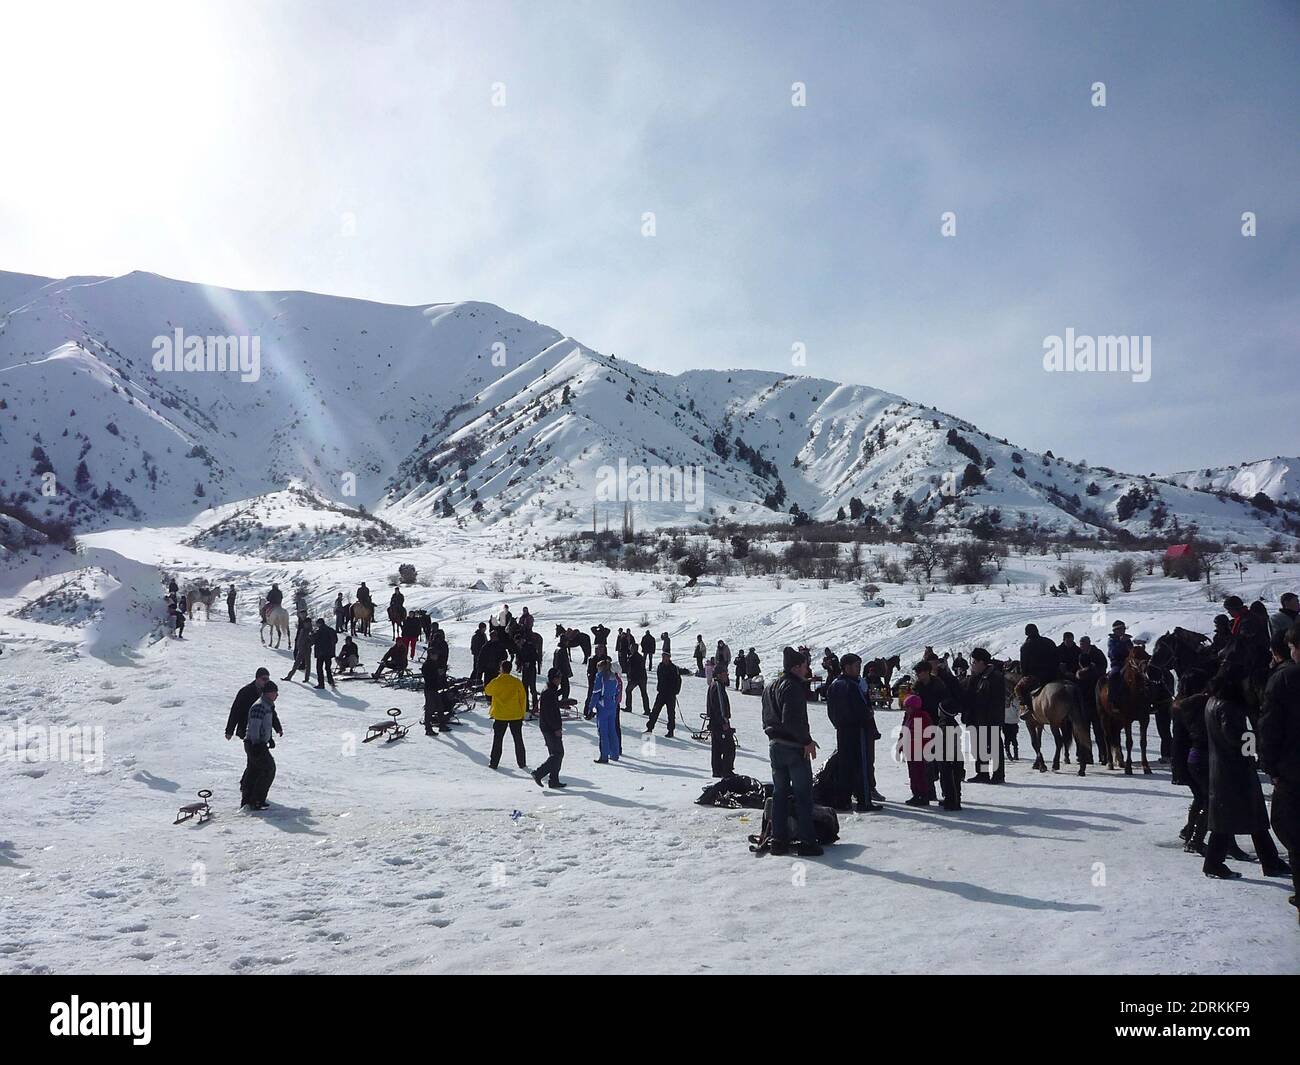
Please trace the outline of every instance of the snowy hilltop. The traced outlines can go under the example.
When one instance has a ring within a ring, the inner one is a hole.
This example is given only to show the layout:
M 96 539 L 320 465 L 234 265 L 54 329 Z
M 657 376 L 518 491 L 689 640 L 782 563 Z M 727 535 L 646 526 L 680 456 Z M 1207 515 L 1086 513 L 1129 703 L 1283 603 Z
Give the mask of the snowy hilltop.
M 987 537 L 1019 525 L 1060 533 L 1184 537 L 1193 527 L 1203 536 L 1258 543 L 1296 530 L 1300 512 L 1292 459 L 1161 477 L 1098 468 L 994 438 L 961 418 L 874 388 L 764 370 L 703 370 L 669 376 L 602 354 L 546 326 L 476 301 L 400 307 L 304 292 L 243 292 L 135 272 L 121 277 L 50 279 L 0 272 L 0 512 L 44 534 L 61 524 L 78 531 L 188 522 L 211 509 L 275 510 L 291 483 L 353 512 L 344 523 L 324 517 L 311 528 L 365 537 L 346 523 L 382 519 L 409 535 L 450 521 L 582 527 L 591 523 L 593 504 L 615 514 L 629 501 L 639 526 L 839 519 L 900 531 L 928 521 L 938 528 L 970 528 Z M 237 519 L 210 534 L 214 542 L 254 534 Z M 263 545 L 272 557 L 294 548 Z M 368 535 L 396 535 L 375 524 Z

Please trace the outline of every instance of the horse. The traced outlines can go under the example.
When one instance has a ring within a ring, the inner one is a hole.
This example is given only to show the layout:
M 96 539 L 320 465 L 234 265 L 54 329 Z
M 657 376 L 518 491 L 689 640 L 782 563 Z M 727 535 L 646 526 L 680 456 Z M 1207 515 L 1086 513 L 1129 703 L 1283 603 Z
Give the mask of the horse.
M 374 607 L 357 601 L 352 604 L 351 617 L 351 631 L 354 636 L 359 630 L 362 635 L 371 636 L 370 629 L 374 614 Z
M 566 629 L 563 625 L 557 624 L 555 634 L 556 638 L 564 637 L 568 647 L 581 647 L 584 656 L 583 664 L 587 663 L 590 657 L 592 645 L 590 636 L 575 628 Z
M 268 643 L 265 630 L 270 626 L 274 640 L 273 646 L 278 649 L 281 644 L 281 632 L 285 638 L 291 638 L 290 621 L 288 611 L 282 606 L 268 606 L 263 612 L 262 623 L 259 631 L 259 635 L 264 645 Z
M 1121 697 L 1112 706 L 1109 676 L 1100 678 L 1097 683 L 1096 694 L 1098 708 L 1107 736 L 1109 748 L 1109 769 L 1118 769 L 1120 733 L 1122 729 L 1126 742 L 1126 751 L 1123 763 L 1125 775 L 1132 775 L 1132 753 L 1133 741 L 1131 727 L 1135 721 L 1139 723 L 1141 762 L 1144 774 L 1151 775 L 1152 771 L 1147 760 L 1147 732 L 1153 707 L 1151 695 L 1147 682 L 1147 666 L 1151 657 L 1141 648 L 1135 646 L 1129 654 L 1121 673 Z
M 401 627 L 407 616 L 407 612 L 404 606 L 390 605 L 387 609 L 387 616 L 392 626 L 392 636 L 395 641 L 401 634 Z
M 1045 773 L 1047 769 L 1041 746 L 1041 735 L 1045 726 L 1050 728 L 1056 745 L 1052 769 L 1059 772 L 1062 756 L 1069 764 L 1069 745 L 1072 738 L 1075 745 L 1079 776 L 1086 776 L 1086 767 L 1092 760 L 1092 746 L 1087 717 L 1076 685 L 1066 681 L 1051 681 L 1036 691 L 1028 691 L 1027 678 L 1022 678 L 1015 688 L 1026 711 L 1022 718 L 1028 726 L 1036 757 L 1032 768 Z M 1069 731 L 1063 727 L 1069 722 Z
M 192 621 L 196 604 L 201 602 L 206 611 L 206 620 L 210 620 L 211 608 L 220 595 L 220 589 L 197 585 L 190 585 L 185 591 L 188 607 L 188 616 Z
M 1177 676 L 1178 687 L 1174 694 L 1178 697 L 1198 691 L 1204 686 L 1204 682 L 1217 670 L 1217 662 L 1210 648 L 1209 637 L 1201 633 L 1175 626 L 1156 640 L 1151 653 L 1152 665 L 1160 669 L 1171 670 Z
M 868 675 L 874 666 L 876 676 L 880 679 L 881 685 L 886 689 L 890 689 L 893 673 L 900 668 L 901 660 L 897 654 L 887 658 L 879 658 L 868 661 L 864 671 Z

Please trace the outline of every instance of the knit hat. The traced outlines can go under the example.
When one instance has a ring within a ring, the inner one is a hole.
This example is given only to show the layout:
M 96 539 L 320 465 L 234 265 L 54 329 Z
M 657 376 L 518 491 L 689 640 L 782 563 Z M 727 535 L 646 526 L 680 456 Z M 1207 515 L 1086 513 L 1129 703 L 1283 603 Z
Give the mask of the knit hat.
M 992 661 L 991 655 L 985 648 L 977 647 L 971 653 L 971 659 L 987 663 Z
M 803 654 L 791 646 L 786 646 L 783 650 L 783 666 L 784 670 L 789 671 L 800 665 L 805 663 L 806 660 Z
M 920 696 L 916 694 L 910 694 L 904 702 L 904 709 L 918 710 L 923 709 L 923 702 Z

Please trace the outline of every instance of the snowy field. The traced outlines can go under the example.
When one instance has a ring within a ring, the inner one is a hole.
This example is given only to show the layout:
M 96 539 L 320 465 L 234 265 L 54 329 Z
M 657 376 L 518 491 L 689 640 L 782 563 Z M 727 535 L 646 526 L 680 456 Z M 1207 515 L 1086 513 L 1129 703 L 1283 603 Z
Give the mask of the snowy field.
M 233 693 L 264 664 L 278 681 L 290 668 L 290 654 L 258 643 L 255 594 L 277 579 L 288 594 L 295 577 L 312 582 L 315 614 L 364 578 L 382 605 L 398 563 L 412 562 L 429 586 L 406 587 L 407 604 L 440 612 L 452 646 L 452 673 L 466 674 L 471 629 L 503 601 L 534 613 L 550 654 L 555 622 L 670 631 L 677 661 L 686 663 L 696 633 L 758 650 L 768 675 L 786 642 L 915 659 L 924 646 L 1013 654 L 1028 620 L 1056 639 L 1065 627 L 1100 640 L 1116 617 L 1152 636 L 1180 623 L 1207 632 L 1214 610 L 1199 586 L 1147 575 L 1098 616 L 1089 597 L 1045 598 L 1039 584 L 1056 579 L 1057 559 L 1011 556 L 994 587 L 917 596 L 913 587 L 883 586 L 884 608 L 865 608 L 853 586 L 733 578 L 670 605 L 652 577 L 490 555 L 473 535 L 455 532 L 435 546 L 302 563 L 278 563 L 178 546 L 195 528 L 102 533 L 81 537 L 85 554 L 28 556 L 0 574 L 0 725 L 102 727 L 103 764 L 5 759 L 0 768 L 0 972 L 1043 972 L 1300 972 L 1300 947 L 1286 880 L 1262 878 L 1249 864 L 1236 884 L 1207 880 L 1177 839 L 1189 793 L 1171 785 L 1151 727 L 1153 775 L 1034 773 L 1027 730 L 1005 787 L 966 786 L 963 813 L 905 807 L 906 771 L 877 746 L 883 813 L 841 815 L 841 840 L 820 859 L 754 858 L 746 848 L 760 815 L 693 805 L 709 776 L 709 748 L 688 738 L 704 706 L 704 681 L 685 679 L 678 737 L 642 743 L 640 711 L 622 715 L 625 757 L 620 765 L 595 765 L 595 723 L 566 723 L 565 792 L 538 789 L 507 752 L 497 773 L 489 771 L 485 709 L 445 736 L 360 745 L 366 727 L 393 705 L 418 720 L 422 695 L 349 680 L 336 693 L 281 683 L 278 773 L 266 815 L 237 810 L 243 748 L 222 735 Z M 182 641 L 147 639 L 162 570 L 240 585 L 240 624 L 195 618 Z M 740 774 L 769 778 L 757 698 L 733 695 Z M 1254 566 L 1244 581 L 1221 576 L 1224 586 L 1274 604 L 1280 592 L 1300 586 L 1300 566 Z M 214 819 L 173 827 L 175 808 L 211 787 Z M 386 645 L 387 622 L 359 644 L 371 669 Z M 829 755 L 834 740 L 821 705 L 810 706 L 815 734 Z M 530 764 L 539 765 L 545 749 L 533 724 L 524 726 Z M 71 591 L 100 603 L 68 609 Z M 882 713 L 882 732 L 891 733 L 897 713 Z M 578 654 L 574 690 L 584 692 Z M 465 620 L 448 617 L 463 599 Z

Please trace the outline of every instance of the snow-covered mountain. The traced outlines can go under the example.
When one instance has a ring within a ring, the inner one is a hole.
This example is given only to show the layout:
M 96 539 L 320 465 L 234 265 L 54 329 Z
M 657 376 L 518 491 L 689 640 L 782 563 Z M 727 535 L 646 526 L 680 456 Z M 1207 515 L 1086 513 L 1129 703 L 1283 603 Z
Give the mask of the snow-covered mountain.
M 1183 486 L 1219 492 L 1231 493 L 1250 499 L 1261 493 L 1275 502 L 1300 502 L 1300 457 L 1287 457 L 1280 456 L 1224 467 L 1178 472 L 1170 478 Z
M 867 518 L 894 527 L 931 518 L 936 524 L 1095 530 L 1099 527 L 1179 537 L 1191 522 L 1204 534 L 1252 541 L 1293 530 L 1294 512 L 1231 496 L 1232 483 L 1188 474 L 1161 479 L 1075 464 L 992 438 L 963 419 L 876 389 L 772 372 L 699 370 L 668 376 L 596 352 L 555 330 L 487 304 L 471 302 L 406 307 L 300 292 L 243 292 L 135 273 L 116 278 L 46 278 L 0 273 L 0 501 L 10 512 L 70 522 L 77 528 L 187 522 L 206 509 L 277 493 L 296 480 L 324 499 L 365 507 L 409 531 L 450 519 L 581 527 L 591 522 L 593 502 L 617 523 L 629 498 L 639 526 L 711 520 L 789 521 L 793 507 L 816 518 Z M 1283 504 L 1296 501 L 1292 459 L 1284 474 L 1259 478 L 1256 490 Z

